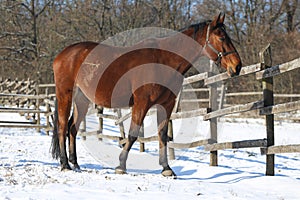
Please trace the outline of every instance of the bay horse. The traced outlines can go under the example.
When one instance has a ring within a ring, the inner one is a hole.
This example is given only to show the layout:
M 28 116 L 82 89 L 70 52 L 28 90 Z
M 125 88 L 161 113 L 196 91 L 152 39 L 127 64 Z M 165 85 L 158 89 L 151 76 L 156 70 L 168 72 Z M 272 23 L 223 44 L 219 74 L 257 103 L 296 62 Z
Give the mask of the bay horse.
M 225 15 L 220 13 L 211 20 L 189 26 L 176 34 L 167 37 L 146 39 L 130 47 L 119 47 L 90 42 L 82 42 L 67 47 L 54 59 L 53 68 L 56 87 L 56 99 L 54 128 L 51 147 L 53 158 L 60 158 L 61 170 L 70 170 L 70 161 L 75 169 L 80 169 L 77 161 L 76 148 L 76 135 L 80 124 L 87 112 L 90 102 L 105 108 L 115 108 L 132 107 L 132 114 L 131 123 L 127 140 L 119 157 L 120 165 L 115 169 L 118 174 L 126 173 L 126 161 L 130 150 L 139 135 L 140 128 L 147 112 L 152 106 L 157 106 L 157 118 L 159 145 L 159 163 L 163 168 L 161 172 L 163 176 L 176 176 L 168 164 L 166 145 L 168 141 L 167 130 L 167 125 L 174 106 L 176 97 L 181 89 L 184 74 L 192 67 L 193 61 L 200 56 L 204 55 L 226 70 L 230 77 L 239 75 L 242 65 L 240 57 L 226 32 L 224 23 Z M 69 149 L 69 163 L 66 148 L 66 141 L 68 137 Z M 73 102 L 73 112 L 71 118 L 70 116 Z M 182 39 L 182 35 L 189 39 Z M 172 51 L 172 47 L 178 50 Z M 192 44 L 191 41 L 197 45 Z

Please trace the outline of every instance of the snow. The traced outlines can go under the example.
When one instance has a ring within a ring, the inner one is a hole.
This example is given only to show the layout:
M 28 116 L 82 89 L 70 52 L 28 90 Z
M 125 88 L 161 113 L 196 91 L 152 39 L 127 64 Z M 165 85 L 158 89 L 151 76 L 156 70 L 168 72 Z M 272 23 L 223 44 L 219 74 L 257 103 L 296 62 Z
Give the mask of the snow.
M 209 167 L 209 154 L 201 147 L 179 150 L 175 150 L 176 160 L 170 161 L 170 165 L 177 175 L 177 179 L 167 178 L 160 175 L 161 168 L 158 164 L 158 142 L 146 143 L 146 152 L 140 153 L 138 143 L 134 145 L 128 159 L 128 173 L 124 175 L 114 175 L 114 168 L 118 163 L 118 155 L 121 150 L 115 141 L 104 140 L 100 143 L 95 136 L 88 136 L 85 142 L 81 137 L 77 137 L 77 145 L 78 161 L 81 168 L 81 172 L 69 171 L 60 171 L 59 162 L 51 158 L 50 151 L 51 136 L 36 132 L 35 129 L 0 128 L 0 199 L 134 199 L 249 199 L 253 200 L 260 199 L 300 199 L 300 153 L 286 154 L 278 154 L 275 158 L 275 176 L 265 176 L 265 156 L 261 155 L 259 148 L 219 151 L 219 167 Z M 219 123 L 220 141 L 230 141 L 248 139 L 260 139 L 265 137 L 265 127 L 260 119 L 254 120 L 236 120 L 230 123 L 224 120 Z M 197 118 L 174 121 L 174 129 L 175 141 L 181 141 L 186 142 L 208 137 L 208 123 Z M 275 130 L 276 134 L 276 144 L 293 144 L 300 143 L 300 124 L 280 122 L 276 124 Z M 118 135 L 118 129 L 112 121 L 104 120 L 104 134 Z M 96 115 L 88 115 L 87 122 L 88 131 L 93 130 L 97 127 Z M 145 122 L 145 136 L 153 135 L 153 118 Z M 21 116 L 0 113 L 0 120 L 24 120 Z M 127 121 L 124 128 L 128 129 Z

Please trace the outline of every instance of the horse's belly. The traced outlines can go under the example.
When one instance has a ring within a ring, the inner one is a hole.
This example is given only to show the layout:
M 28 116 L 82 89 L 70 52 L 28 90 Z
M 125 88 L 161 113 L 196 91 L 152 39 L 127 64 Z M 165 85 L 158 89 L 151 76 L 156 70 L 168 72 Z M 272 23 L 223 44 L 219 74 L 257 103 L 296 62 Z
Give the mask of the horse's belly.
M 107 93 L 103 90 L 104 91 L 97 92 L 94 99 L 95 104 L 108 108 L 120 108 L 131 107 L 133 104 L 132 94 L 130 92 L 126 93 Z

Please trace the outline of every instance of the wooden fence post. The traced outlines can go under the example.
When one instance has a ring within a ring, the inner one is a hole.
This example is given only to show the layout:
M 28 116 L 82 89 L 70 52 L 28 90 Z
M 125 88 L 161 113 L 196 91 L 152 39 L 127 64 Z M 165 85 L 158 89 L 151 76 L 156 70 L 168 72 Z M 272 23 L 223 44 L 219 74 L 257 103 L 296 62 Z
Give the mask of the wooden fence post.
M 82 120 L 80 131 L 82 135 L 82 139 L 85 140 L 86 140 L 86 117 L 84 117 L 83 122 Z
M 40 90 L 38 82 L 36 85 L 36 93 L 37 97 L 36 102 L 36 110 L 40 110 L 40 100 L 39 98 Z M 40 132 L 41 130 L 40 125 L 41 127 L 41 114 L 39 111 L 37 114 L 37 122 L 36 122 L 38 126 L 37 131 Z
M 122 140 L 123 139 L 127 138 L 126 137 L 125 134 L 125 131 L 123 122 L 120 122 L 119 125 L 120 132 Z M 119 119 L 122 117 L 121 109 L 117 109 L 118 120 Z
M 225 81 L 222 83 L 220 96 L 219 100 L 219 104 L 218 109 L 222 109 L 224 105 L 225 98 L 226 88 L 226 82 Z
M 182 92 L 183 88 L 182 87 L 176 99 L 176 101 L 175 105 L 173 109 L 173 112 L 177 113 L 179 109 L 179 104 L 182 96 Z M 173 123 L 171 119 L 170 119 L 168 123 L 168 132 L 167 134 L 170 141 L 173 141 Z M 175 160 L 175 149 L 173 148 L 168 148 L 168 153 L 170 161 L 171 160 Z
M 143 123 L 140 129 L 139 137 L 145 138 L 144 137 L 144 123 Z M 141 141 L 140 144 L 140 152 L 145 152 L 145 143 Z
M 48 113 L 45 113 L 46 121 L 46 127 L 47 125 L 46 131 L 46 135 L 49 135 L 50 125 L 50 118 L 49 114 L 51 111 L 51 110 L 50 106 L 48 102 L 45 103 L 46 108 L 46 112 Z M 49 95 L 48 86 L 45 90 L 45 98 L 50 100 Z
M 217 98 L 218 100 L 217 84 L 214 83 L 209 86 L 209 104 L 210 112 L 216 111 L 218 109 L 218 105 Z M 218 139 L 217 132 L 217 118 L 212 118 L 208 121 L 210 121 L 210 139 L 211 139 L 217 143 Z M 210 151 L 210 166 L 218 166 L 218 152 L 216 151 Z M 210 70 L 212 73 L 213 64 L 211 61 L 210 66 Z M 212 75 L 211 73 L 210 76 Z
M 173 142 L 173 125 L 172 120 L 169 120 L 168 125 L 168 136 L 171 142 L 172 140 Z M 174 148 L 168 148 L 169 154 L 169 159 L 171 160 L 175 160 L 175 152 Z
M 264 103 L 264 107 L 270 106 L 274 105 L 273 83 L 273 77 L 270 77 L 262 79 L 263 97 Z M 270 114 L 265 116 L 266 127 L 267 141 L 267 147 L 272 146 L 273 146 L 275 142 L 274 133 L 274 114 Z M 259 53 L 260 55 L 260 60 L 262 67 L 262 69 L 265 69 L 271 67 L 272 65 L 271 51 L 270 44 L 269 44 Z M 274 154 L 268 154 L 270 155 L 266 155 L 266 175 L 271 176 L 275 175 L 274 174 L 275 156 Z
M 97 114 L 99 118 L 99 131 L 98 129 L 97 134 L 102 134 L 103 132 L 103 117 L 99 116 L 102 114 L 103 114 L 104 108 L 102 107 L 97 107 Z M 102 138 L 100 137 L 97 138 L 99 139 L 97 140 L 102 141 Z

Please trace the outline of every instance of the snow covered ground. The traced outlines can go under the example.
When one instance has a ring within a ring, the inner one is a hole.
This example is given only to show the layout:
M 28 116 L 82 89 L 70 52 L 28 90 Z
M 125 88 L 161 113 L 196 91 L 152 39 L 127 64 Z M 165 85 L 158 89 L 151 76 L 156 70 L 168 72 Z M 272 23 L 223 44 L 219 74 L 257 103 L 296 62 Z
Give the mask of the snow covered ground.
M 300 153 L 276 155 L 276 176 L 265 176 L 265 156 L 260 155 L 260 148 L 219 151 L 219 167 L 209 167 L 209 154 L 202 147 L 180 150 L 176 150 L 176 160 L 169 163 L 177 175 L 177 179 L 166 178 L 161 176 L 157 158 L 158 144 L 154 142 L 146 144 L 146 152 L 139 153 L 139 144 L 135 145 L 129 155 L 128 168 L 128 175 L 114 175 L 114 168 L 118 161 L 118 155 L 121 150 L 115 142 L 105 140 L 101 143 L 91 136 L 85 141 L 78 137 L 77 142 L 78 161 L 81 167 L 81 172 L 70 171 L 61 173 L 58 161 L 52 159 L 49 150 L 52 137 L 42 133 L 38 133 L 33 129 L 16 129 L 0 128 L 0 199 L 133 199 L 222 199 L 270 199 L 274 200 L 300 199 Z M 220 135 L 219 140 L 224 141 L 265 138 L 265 131 L 262 120 L 249 121 L 245 120 L 233 122 L 223 122 L 219 124 Z M 208 131 L 208 124 L 197 119 L 174 122 L 175 141 L 187 141 L 207 137 Z M 289 144 L 300 143 L 300 124 L 284 123 L 277 123 L 276 128 L 276 144 Z M 118 134 L 118 128 L 110 121 L 106 120 L 104 124 L 105 133 Z M 96 115 L 89 115 L 87 125 L 89 130 L 93 130 L 97 125 Z M 14 115 L 1 114 L 0 119 L 9 120 L 9 118 L 17 119 L 22 117 Z M 146 136 L 152 126 L 150 121 L 150 125 L 145 124 Z M 198 133 L 192 136 L 187 133 Z

